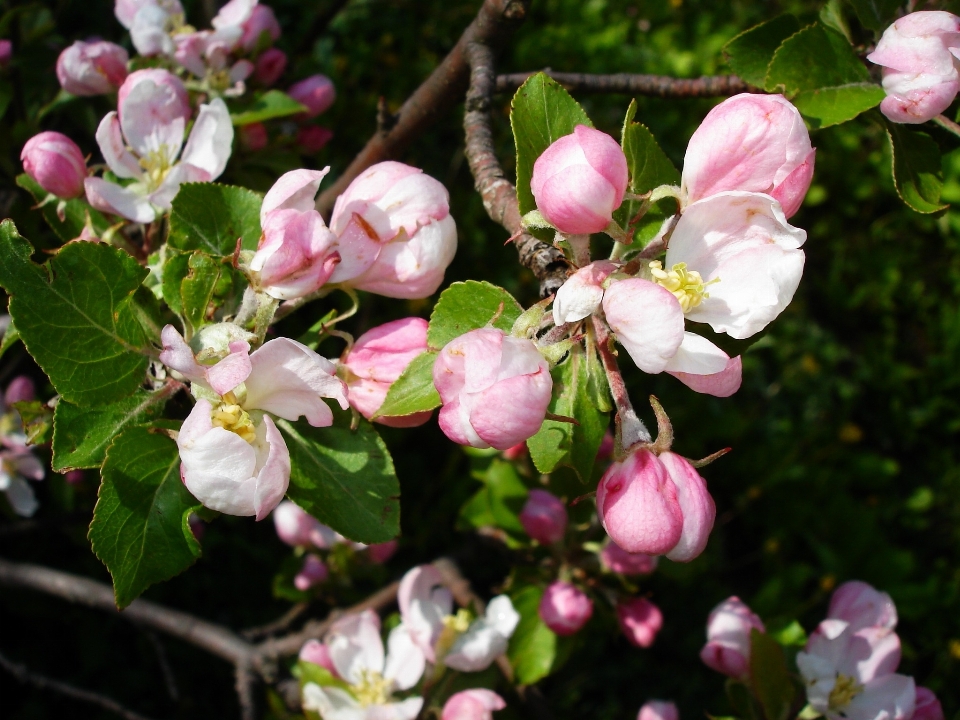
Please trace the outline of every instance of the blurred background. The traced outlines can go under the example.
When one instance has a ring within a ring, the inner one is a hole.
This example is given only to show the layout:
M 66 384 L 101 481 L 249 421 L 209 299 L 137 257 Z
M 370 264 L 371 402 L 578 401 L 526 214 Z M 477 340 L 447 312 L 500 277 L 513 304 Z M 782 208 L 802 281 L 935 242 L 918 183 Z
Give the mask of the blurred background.
M 744 357 L 744 387 L 729 400 L 696 395 L 669 376 L 627 375 L 638 409 L 655 393 L 674 420 L 677 452 L 697 459 L 729 445 L 734 451 L 703 471 L 718 506 L 718 522 L 707 551 L 688 566 L 664 562 L 641 586 L 664 612 L 665 626 L 651 650 L 638 650 L 619 634 L 610 611 L 599 610 L 562 666 L 540 684 L 557 718 L 631 718 L 648 698 L 675 699 L 684 718 L 729 715 L 721 678 L 698 660 L 708 611 L 728 595 L 738 595 L 774 627 L 798 620 L 810 631 L 824 615 L 830 591 L 845 579 L 862 579 L 891 594 L 899 609 L 904 671 L 938 693 L 948 718 L 960 718 L 960 156 L 944 137 L 945 201 L 958 204 L 938 216 L 917 215 L 899 201 L 890 178 L 890 151 L 881 128 L 862 118 L 811 135 L 818 152 L 813 187 L 793 223 L 808 230 L 806 272 L 794 302 Z M 331 166 L 336 177 L 375 130 L 379 97 L 394 111 L 446 54 L 480 7 L 478 0 L 269 0 L 284 30 L 278 45 L 291 58 L 280 87 L 319 71 L 334 79 L 339 99 L 320 120 L 335 136 L 318 154 L 302 155 L 289 144 L 255 153 L 239 149 L 222 181 L 265 190 L 287 168 Z M 232 668 L 191 647 L 138 629 L 125 621 L 30 592 L 0 588 L 0 652 L 44 674 L 107 694 L 154 718 L 235 717 Z M 685 77 L 728 72 L 720 48 L 739 32 L 785 11 L 815 17 L 819 2 L 675 0 L 534 0 L 530 16 L 501 57 L 498 69 L 654 73 Z M 73 40 L 96 36 L 130 45 L 107 0 L 50 0 L 35 3 L 0 1 L 0 37 L 13 40 L 13 60 L 0 79 L 0 216 L 14 218 L 22 234 L 40 246 L 57 244 L 26 193 L 15 186 L 21 145 L 40 129 L 63 131 L 96 156 L 94 132 L 110 101 L 101 97 L 56 104 L 55 58 Z M 410 431 L 383 430 L 402 484 L 402 534 L 399 554 L 341 595 L 349 603 L 419 562 L 452 552 L 480 594 L 489 595 L 509 572 L 509 558 L 495 542 L 455 529 L 459 508 L 477 489 L 467 457 L 432 424 Z M 205 528 L 202 559 L 185 574 L 147 590 L 146 597 L 235 628 L 264 623 L 282 614 L 290 602 L 273 596 L 273 578 L 291 551 L 276 538 L 272 523 L 223 516 Z M 464 158 L 460 108 L 415 142 L 402 161 L 421 167 L 449 187 L 461 245 L 446 280 L 485 279 L 508 288 L 526 305 L 538 299 L 536 281 L 520 267 L 502 229 L 486 218 Z M 38 563 L 110 582 L 84 536 L 98 488 L 95 471 L 73 486 L 54 474 L 36 486 L 42 508 L 29 524 L 0 509 L 0 557 Z M 648 125 L 679 169 L 689 136 L 716 101 L 639 99 L 638 119 Z M 1 715 L 11 720 L 112 715 L 20 684 L 0 671 Z M 396 317 L 430 313 L 427 301 L 402 302 L 368 296 L 348 330 L 359 332 Z M 598 128 L 617 136 L 630 96 L 578 96 Z M 508 96 L 498 97 L 495 130 L 503 166 L 513 167 Z M 42 376 L 20 344 L 0 359 L 0 386 L 19 373 Z M 203 3 L 183 1 L 192 25 L 207 26 Z M 168 657 L 177 693 L 169 693 L 158 652 Z M 293 336 L 316 318 L 306 317 L 281 330 Z M 332 357 L 343 348 L 331 340 L 319 350 Z

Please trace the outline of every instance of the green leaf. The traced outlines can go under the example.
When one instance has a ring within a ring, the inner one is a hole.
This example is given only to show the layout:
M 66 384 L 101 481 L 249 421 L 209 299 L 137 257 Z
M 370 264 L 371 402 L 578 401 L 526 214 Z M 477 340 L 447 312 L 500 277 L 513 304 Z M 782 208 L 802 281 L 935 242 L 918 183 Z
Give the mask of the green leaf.
M 20 338 L 19 334 L 12 319 L 10 319 L 7 325 L 7 327 L 0 342 L 0 357 L 2 357 Z
M 242 110 L 230 113 L 233 126 L 239 126 L 262 122 L 272 119 L 288 116 L 307 111 L 307 108 L 282 91 L 274 89 L 266 92 L 255 100 L 252 104 Z
M 44 267 L 31 262 L 32 247 L 17 231 L 12 221 L 6 220 L 0 226 L 0 283 L 10 295 L 9 311 L 27 349 L 48 376 L 59 394 L 69 401 L 81 405 L 93 405 L 115 401 L 132 393 L 143 382 L 148 360 L 142 353 L 147 340 L 134 306 L 133 296 L 148 273 L 131 256 L 106 244 L 81 242 L 65 245 Z
M 512 101 L 510 118 L 516 146 L 517 166 L 517 192 L 521 216 L 534 209 L 536 205 L 530 186 L 533 166 L 538 157 L 556 140 L 572 133 L 577 125 L 593 126 L 585 111 L 569 94 L 563 87 L 543 73 L 537 73 L 526 81 L 517 91 Z
M 940 150 L 935 141 L 925 133 L 908 129 L 903 125 L 885 121 L 886 130 L 891 144 L 893 178 L 897 192 L 903 201 L 916 212 L 927 214 L 936 212 L 949 206 L 940 202 L 943 179 Z
M 258 194 L 244 188 L 211 183 L 189 183 L 182 185 L 172 204 L 168 242 L 171 247 L 182 250 L 202 250 L 212 255 L 233 256 L 238 238 L 242 238 L 242 249 L 255 250 L 261 234 L 259 216 L 262 199 Z
M 188 252 L 181 253 L 169 248 L 167 250 L 168 256 L 162 267 L 162 288 L 163 298 L 170 310 L 179 316 L 183 317 L 183 302 L 181 294 L 181 286 L 182 282 L 189 272 L 189 264 L 192 254 Z
M 437 356 L 436 352 L 426 351 L 414 359 L 395 382 L 390 387 L 382 405 L 374 417 L 393 417 L 409 415 L 430 410 L 437 407 L 442 403 L 433 383 L 433 367 Z
M 572 349 L 567 359 L 553 370 L 554 391 L 548 412 L 577 419 L 579 425 L 546 419 L 539 432 L 527 440 L 531 458 L 538 471 L 543 474 L 552 473 L 560 463 L 572 467 L 583 482 L 590 481 L 596 455 L 609 422 L 605 414 L 600 412 L 590 392 L 590 377 L 586 352 L 578 345 Z
M 800 22 L 794 15 L 784 14 L 741 33 L 729 41 L 723 48 L 731 67 L 738 76 L 749 84 L 759 88 L 764 87 L 769 64 L 781 43 L 800 29 Z
M 15 402 L 12 406 L 19 413 L 24 429 L 28 445 L 38 445 L 49 442 L 53 421 L 53 412 L 45 403 L 36 400 Z
M 820 22 L 842 34 L 849 42 L 853 43 L 852 36 L 848 23 L 844 15 L 842 5 L 842 0 L 829 0 L 821 9 L 818 15 Z
M 288 497 L 316 518 L 352 540 L 369 544 L 388 541 L 399 534 L 399 485 L 388 449 L 370 423 L 360 419 L 358 430 L 350 430 L 350 413 L 335 411 L 335 423 L 329 428 L 313 428 L 304 421 L 293 423 L 281 419 L 276 423 L 283 433 L 290 453 L 292 469 Z
M 66 242 L 78 238 L 85 226 L 88 213 L 93 227 L 99 236 L 109 228 L 110 224 L 104 215 L 92 207 L 83 198 L 74 198 L 65 202 L 64 211 L 64 221 L 60 220 L 56 211 L 58 203 L 56 199 L 43 205 L 41 211 L 45 220 L 62 242 Z M 16 184 L 29 192 L 37 203 L 41 203 L 48 199 L 49 194 L 34 180 L 28 175 L 24 173 L 16 177 Z
M 547 676 L 553 668 L 557 653 L 557 635 L 550 630 L 540 618 L 538 610 L 543 591 L 540 587 L 529 586 L 522 589 L 511 598 L 515 609 L 520 616 L 520 620 L 510 640 L 507 655 L 513 667 L 517 683 L 521 685 L 532 684 Z
M 72 469 L 99 467 L 104 461 L 108 447 L 112 441 L 130 427 L 146 423 L 159 417 L 166 401 L 171 395 L 169 390 L 163 389 L 152 393 L 140 389 L 133 395 L 111 404 L 97 407 L 80 407 L 64 400 L 57 404 L 54 415 L 53 453 L 52 466 L 55 471 L 64 472 Z
M 787 720 L 794 698 L 796 690 L 787 667 L 783 650 L 776 640 L 764 633 L 759 632 L 754 628 L 751 632 L 750 672 L 754 693 L 762 708 L 766 720 Z
M 102 472 L 102 480 L 88 536 L 95 554 L 106 565 L 112 576 L 117 606 L 122 609 L 151 585 L 177 575 L 192 564 L 200 555 L 200 547 L 188 526 L 188 515 L 200 505 L 187 490 L 180 478 L 180 459 L 177 446 L 171 439 L 147 426 L 127 428 L 108 449 Z
M 870 82 L 870 74 L 847 40 L 839 33 L 819 23 L 814 23 L 802 29 L 783 42 L 777 50 L 769 66 L 764 86 L 769 92 L 781 91 L 790 97 L 802 91 Z
M 473 329 L 485 327 L 502 307 L 502 312 L 493 326 L 509 333 L 515 322 L 522 312 L 522 308 L 512 296 L 504 289 L 486 282 L 470 281 L 456 282 L 446 289 L 440 296 L 430 318 L 428 332 L 428 345 L 431 349 L 440 350 L 450 341 Z
M 661 185 L 680 185 L 680 174 L 661 148 L 648 128 L 644 125 L 633 121 L 637 111 L 637 104 L 634 99 L 628 108 L 622 131 L 621 144 L 627 160 L 630 177 L 629 193 L 640 195 L 646 193 Z M 640 201 L 625 201 L 614 214 L 614 218 L 622 228 L 635 216 L 639 209 Z
M 792 101 L 799 111 L 812 122 L 815 127 L 822 128 L 845 122 L 878 105 L 887 96 L 882 87 L 872 83 L 854 83 L 846 85 L 803 91 L 796 95 Z
M 894 20 L 899 9 L 903 4 L 903 0 L 847 0 L 855 12 L 862 25 L 871 30 L 878 32 L 885 30 Z
M 777 629 L 768 629 L 768 634 L 783 646 L 803 648 L 806 644 L 808 639 L 807 633 L 797 620 L 793 620 L 788 624 Z
M 497 527 L 525 541 L 529 540 L 518 517 L 528 496 L 528 491 L 519 476 L 513 464 L 495 457 L 483 471 L 473 471 L 472 477 L 482 482 L 484 486 L 461 508 L 460 517 L 470 528 Z

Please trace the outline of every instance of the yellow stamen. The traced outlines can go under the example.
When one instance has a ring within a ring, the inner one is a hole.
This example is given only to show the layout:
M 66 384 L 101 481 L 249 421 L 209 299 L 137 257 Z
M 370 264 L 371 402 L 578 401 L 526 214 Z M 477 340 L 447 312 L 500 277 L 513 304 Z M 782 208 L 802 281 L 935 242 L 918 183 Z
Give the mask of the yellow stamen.
M 139 163 L 145 172 L 146 176 L 146 183 L 150 191 L 153 191 L 160 187 L 176 160 L 175 156 L 172 156 L 171 150 L 167 145 L 163 145 L 157 150 L 151 151 L 145 156 L 140 158 Z
M 443 624 L 444 626 L 436 645 L 436 653 L 438 658 L 442 658 L 450 649 L 459 637 L 469 628 L 472 617 L 468 610 L 460 608 L 456 615 L 449 615 L 443 618 Z
M 211 412 L 211 420 L 213 425 L 223 428 L 238 435 L 248 443 L 253 444 L 256 438 L 256 432 L 253 422 L 248 413 L 236 403 L 222 402 Z
M 677 263 L 668 271 L 663 270 L 661 261 L 651 261 L 649 266 L 653 281 L 670 291 L 678 300 L 684 313 L 700 305 L 703 299 L 709 298 L 706 288 L 711 284 L 719 281 L 719 277 L 705 283 L 699 272 L 688 270 L 686 263 Z
M 359 683 L 351 687 L 352 692 L 361 706 L 365 707 L 373 705 L 385 705 L 389 700 L 392 681 L 386 679 L 378 672 L 370 670 L 360 670 L 361 679 Z
M 864 686 L 856 682 L 854 678 L 840 674 L 838 674 L 834 687 L 831 691 L 828 699 L 829 707 L 833 710 L 839 711 L 843 709 L 858 695 L 863 692 Z

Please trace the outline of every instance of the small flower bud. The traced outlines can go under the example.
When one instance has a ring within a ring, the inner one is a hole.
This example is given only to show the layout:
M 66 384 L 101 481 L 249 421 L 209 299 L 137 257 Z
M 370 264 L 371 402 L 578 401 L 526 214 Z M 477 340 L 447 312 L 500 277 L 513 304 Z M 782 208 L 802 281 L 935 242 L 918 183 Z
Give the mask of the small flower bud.
M 71 485 L 76 485 L 83 481 L 84 475 L 83 470 L 72 470 L 65 474 L 64 478 L 67 483 Z M 190 520 L 195 516 L 191 513 Z M 194 532 L 194 533 L 196 537 L 196 532 Z M 192 525 L 191 528 L 193 530 Z
M 151 104 L 160 115 L 154 119 L 163 124 L 169 123 L 175 118 L 189 119 L 192 113 L 188 92 L 180 78 L 166 70 L 158 68 L 149 68 L 135 71 L 129 74 L 118 90 L 118 112 L 122 124 L 123 120 L 125 101 L 136 86 L 145 81 L 150 81 L 160 89 L 165 89 L 162 108 L 157 101 Z
M 253 123 L 247 125 L 241 126 L 238 130 L 239 137 L 241 145 L 246 149 L 253 152 L 258 151 L 266 147 L 269 141 L 269 137 L 266 127 L 263 123 Z
M 451 696 L 445 704 L 442 711 L 441 720 L 492 720 L 492 712 L 506 708 L 506 702 L 498 695 L 492 691 L 480 687 L 459 692 Z
M 331 79 L 323 75 L 317 74 L 300 81 L 289 88 L 287 92 L 289 96 L 306 107 L 307 111 L 303 115 L 311 119 L 321 114 L 331 107 L 337 97 L 334 85 Z
M 548 627 L 558 635 L 565 636 L 575 634 L 588 622 L 593 612 L 593 602 L 586 594 L 571 584 L 558 581 L 551 584 L 543 594 L 538 610 L 539 616 Z
M 528 498 L 519 516 L 520 521 L 529 536 L 543 545 L 549 545 L 563 539 L 568 521 L 568 514 L 564 503 L 554 495 L 547 491 L 539 489 L 532 489 L 529 494 Z
M 315 639 L 311 639 L 304 644 L 299 653 L 299 660 L 312 663 L 328 670 L 335 678 L 339 678 L 339 675 L 332 660 L 329 650 L 325 643 Z
M 32 379 L 25 375 L 20 375 L 12 379 L 3 393 L 3 405 L 9 407 L 14 403 L 34 400 L 36 395 L 35 385 Z
M 271 41 L 276 41 L 281 36 L 281 28 L 273 11 L 268 5 L 258 4 L 253 7 L 249 17 L 242 25 L 243 34 L 240 39 L 240 45 L 245 51 L 250 52 L 256 48 L 263 33 L 266 32 Z
M 701 554 L 705 548 L 714 524 L 716 513 L 715 505 L 703 479 L 686 459 L 671 452 L 663 452 L 658 458 L 666 469 L 677 490 L 677 496 L 683 518 L 683 525 L 680 540 L 666 555 L 670 560 L 678 562 L 689 562 Z
M 751 628 L 765 633 L 765 628 L 759 617 L 751 611 L 749 607 L 733 595 L 715 607 L 708 618 L 707 629 L 707 643 L 701 651 L 700 656 L 704 663 L 716 671 L 736 679 L 745 680 L 749 678 L 750 640 Z
M 607 261 L 597 261 L 580 269 L 566 280 L 557 292 L 553 306 L 553 317 L 556 325 L 578 321 L 587 317 L 594 313 L 600 305 L 604 292 L 602 283 L 617 267 L 614 263 Z
M 650 700 L 642 706 L 637 716 L 637 720 L 679 720 L 679 712 L 676 704 L 670 701 L 654 700 Z
M 119 45 L 104 41 L 89 42 L 77 41 L 62 52 L 58 58 L 56 66 L 56 73 L 61 86 L 65 91 L 77 96 L 91 96 L 104 94 L 116 91 L 128 76 L 127 65 L 129 58 L 127 51 Z
M 253 75 L 253 79 L 262 86 L 269 87 L 276 83 L 286 68 L 288 60 L 287 56 L 283 51 L 276 48 L 270 48 L 265 51 L 257 58 Z
M 81 150 L 70 138 L 58 132 L 46 131 L 34 136 L 25 144 L 21 153 L 21 159 L 25 172 L 45 190 L 62 199 L 69 199 L 81 196 L 84 192 L 84 180 L 86 176 L 86 162 Z
M 319 557 L 312 554 L 307 554 L 304 559 L 304 563 L 301 570 L 295 577 L 293 582 L 295 587 L 301 591 L 305 591 L 321 583 L 327 578 L 329 573 L 327 567 Z
M 297 505 L 290 500 L 283 500 L 278 504 L 273 513 L 273 519 L 278 537 L 285 543 L 293 547 L 308 547 L 314 544 L 311 534 L 321 524 Z
M 370 561 L 376 564 L 381 564 L 387 562 L 395 553 L 399 544 L 395 539 L 383 543 L 379 543 L 367 546 L 367 554 Z
M 629 553 L 611 540 L 603 549 L 600 554 L 601 563 L 610 571 L 626 575 L 644 575 L 652 573 L 656 568 L 658 562 L 657 557 L 642 553 Z
M 563 234 L 589 234 L 603 231 L 612 221 L 612 213 L 621 205 L 628 183 L 628 169 L 626 159 L 618 143 L 609 135 L 580 124 L 572 134 L 562 137 L 549 146 L 535 162 L 531 180 L 531 189 L 541 214 Z
M 916 690 L 915 710 L 913 715 L 912 720 L 944 720 L 945 716 L 941 703 L 933 692 L 926 687 L 918 686 Z
M 617 604 L 616 612 L 620 628 L 629 641 L 637 647 L 646 648 L 652 645 L 663 624 L 663 616 L 658 607 L 645 598 L 633 598 Z
M 12 57 L 12 44 L 10 40 L 4 39 L 0 39 L 0 69 L 7 67 L 9 64 Z
M 312 154 L 319 152 L 333 138 L 334 134 L 330 129 L 324 127 L 313 125 L 306 125 L 299 128 L 296 139 L 296 143 L 301 153 Z
M 859 581 L 848 581 L 837 588 L 831 598 L 827 618 L 847 621 L 852 627 L 852 632 L 869 627 L 880 627 L 891 630 L 895 628 L 898 618 L 895 604 L 887 593 L 878 591 L 866 583 Z

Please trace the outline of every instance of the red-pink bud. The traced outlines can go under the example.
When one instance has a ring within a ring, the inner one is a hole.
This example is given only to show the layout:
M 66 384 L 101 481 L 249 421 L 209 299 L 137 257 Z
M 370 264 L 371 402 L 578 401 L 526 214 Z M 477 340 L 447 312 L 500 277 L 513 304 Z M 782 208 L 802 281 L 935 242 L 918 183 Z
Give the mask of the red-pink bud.
M 535 162 L 531 180 L 531 189 L 541 214 L 561 232 L 571 234 L 587 234 L 603 231 L 612 220 L 612 213 L 621 205 L 628 183 L 628 169 L 626 159 L 618 143 L 609 135 L 583 125 L 578 125 L 573 134 L 562 137 L 549 146 Z
M 645 598 L 633 598 L 617 604 L 616 611 L 621 630 L 630 642 L 636 646 L 646 648 L 652 645 L 663 624 L 663 616 L 658 607 Z
M 12 44 L 10 40 L 4 39 L 0 39 L 0 68 L 5 68 L 9 63 L 12 57 Z
M 912 720 L 944 720 L 945 716 L 940 702 L 936 696 L 930 689 L 917 685 L 916 690 L 915 708 Z
M 877 590 L 868 584 L 860 581 L 848 581 L 839 586 L 832 595 L 828 611 L 827 618 L 843 620 L 852 626 L 851 632 L 870 627 L 880 627 L 891 630 L 895 629 L 898 619 L 895 604 L 888 594 Z
M 369 560 L 376 564 L 381 564 L 387 562 L 395 553 L 399 544 L 395 539 L 382 543 L 373 544 L 366 547 Z
M 342 361 L 342 366 L 348 371 L 347 392 L 350 404 L 369 420 L 380 408 L 391 386 L 413 360 L 427 349 L 427 322 L 421 318 L 411 317 L 390 322 L 372 329 L 360 336 Z M 377 418 L 376 422 L 395 427 L 413 427 L 425 423 L 431 415 L 430 411 L 406 416 Z
M 504 458 L 512 461 L 521 458 L 527 451 L 527 447 L 525 442 L 521 442 L 503 451 Z
M 84 192 L 84 180 L 86 176 L 86 162 L 81 150 L 70 138 L 58 132 L 46 131 L 33 137 L 25 144 L 21 153 L 21 159 L 25 172 L 45 190 L 62 199 L 68 199 L 81 196 Z
M 83 470 L 71 470 L 65 474 L 64 478 L 67 483 L 71 485 L 76 485 L 83 481 L 84 475 Z M 191 513 L 190 520 L 195 516 Z M 193 529 L 192 525 L 190 529 Z
M 750 635 L 752 628 L 765 633 L 765 628 L 760 618 L 736 596 L 732 596 L 715 607 L 709 616 L 707 626 L 707 643 L 701 650 L 700 657 L 705 664 L 716 671 L 737 679 L 744 680 L 749 679 Z
M 238 130 L 239 138 L 242 145 L 245 149 L 252 151 L 259 151 L 268 145 L 269 138 L 266 126 L 262 123 L 254 123 L 242 126 Z
M 679 712 L 676 704 L 670 701 L 654 700 L 650 700 L 642 706 L 637 716 L 637 720 L 679 720 Z
M 657 557 L 642 553 L 632 553 L 625 550 L 611 540 L 603 549 L 600 554 L 600 558 L 604 566 L 611 571 L 627 575 L 644 575 L 652 573 L 656 568 L 658 562 Z
M 333 138 L 334 134 L 329 128 L 313 125 L 304 125 L 298 131 L 296 141 L 298 147 L 301 152 L 307 154 L 313 154 L 318 152 Z
M 127 65 L 129 58 L 127 51 L 119 45 L 104 41 L 87 42 L 78 41 L 61 52 L 56 65 L 56 73 L 61 86 L 65 91 L 77 96 L 91 96 L 109 93 L 117 90 L 128 76 Z
M 281 28 L 272 9 L 268 5 L 258 4 L 253 8 L 249 17 L 242 25 L 243 34 L 240 40 L 241 47 L 248 52 L 254 50 L 258 44 L 263 33 L 266 32 L 271 41 L 275 41 L 281 36 Z
M 295 577 L 293 582 L 295 587 L 301 591 L 305 591 L 324 581 L 328 576 L 329 572 L 326 566 L 318 556 L 311 554 L 305 556 L 303 565 L 300 571 Z
M 492 720 L 492 712 L 506 708 L 506 702 L 498 695 L 492 691 L 480 687 L 459 692 L 451 696 L 445 704 L 442 711 L 441 720 Z
M 563 539 L 568 521 L 568 514 L 564 503 L 554 495 L 547 491 L 539 489 L 534 489 L 529 492 L 528 498 L 519 516 L 520 521 L 528 535 L 533 539 L 544 545 L 549 545 Z
M 283 51 L 276 48 L 270 48 L 263 52 L 256 60 L 253 78 L 256 82 L 265 87 L 271 87 L 280 77 L 286 68 L 288 60 L 286 55 Z
M 548 627 L 558 635 L 565 636 L 575 634 L 588 622 L 593 612 L 593 602 L 585 593 L 569 583 L 558 581 L 551 584 L 543 594 L 538 610 L 539 616 Z
M 323 75 L 317 74 L 300 81 L 289 88 L 287 92 L 289 96 L 306 107 L 307 111 L 303 115 L 310 118 L 318 116 L 331 107 L 337 97 L 334 85 L 331 79 Z
M 441 351 L 433 368 L 433 380 L 443 403 L 438 419 L 442 431 L 454 442 L 480 448 L 492 447 L 504 450 L 534 435 L 541 427 L 551 398 L 552 382 L 548 364 L 531 340 L 513 337 L 496 328 L 481 328 L 469 332 L 451 341 Z
M 614 542 L 627 551 L 657 555 L 667 553 L 680 542 L 683 529 L 683 516 L 676 488 L 663 463 L 650 450 L 640 449 L 630 454 L 623 462 L 613 463 L 603 476 L 597 488 L 596 503 L 602 524 Z
M 35 399 L 35 385 L 32 379 L 24 374 L 13 378 L 7 386 L 3 394 L 3 404 L 8 407 L 14 403 L 18 402 L 31 401 Z
M 714 524 L 716 513 L 715 505 L 703 479 L 685 458 L 670 452 L 664 452 L 658 457 L 677 489 L 677 496 L 683 518 L 683 525 L 680 540 L 666 555 L 670 560 L 678 562 L 688 562 L 702 553 L 705 548 Z
M 329 650 L 325 643 L 315 639 L 311 639 L 304 644 L 299 653 L 299 660 L 306 661 L 327 669 L 335 678 L 340 678 L 337 671 L 330 655 Z

